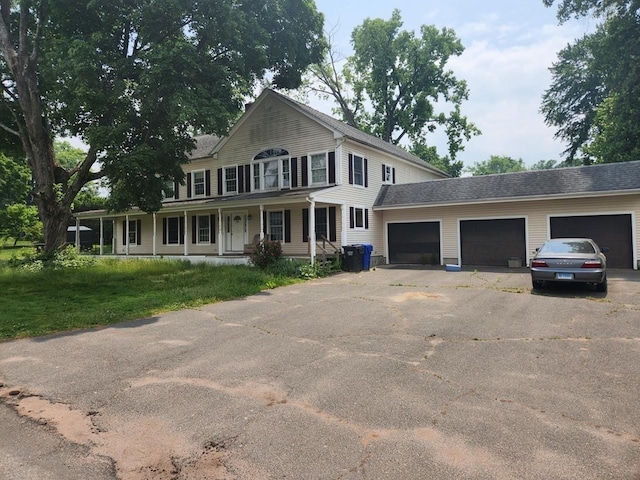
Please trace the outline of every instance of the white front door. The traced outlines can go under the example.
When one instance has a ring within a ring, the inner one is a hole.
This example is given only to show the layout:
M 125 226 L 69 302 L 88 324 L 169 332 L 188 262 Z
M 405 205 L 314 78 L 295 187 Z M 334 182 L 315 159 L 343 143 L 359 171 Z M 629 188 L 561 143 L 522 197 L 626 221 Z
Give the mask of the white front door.
M 225 218 L 225 252 L 243 252 L 246 241 L 246 212 L 234 212 L 226 215 Z

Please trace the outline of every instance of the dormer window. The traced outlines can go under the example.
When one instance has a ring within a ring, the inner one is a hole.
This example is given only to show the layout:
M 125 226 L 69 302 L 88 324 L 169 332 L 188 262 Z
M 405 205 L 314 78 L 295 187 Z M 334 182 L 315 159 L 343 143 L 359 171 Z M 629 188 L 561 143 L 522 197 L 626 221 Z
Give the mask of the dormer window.
M 291 174 L 290 157 L 288 151 L 280 148 L 274 148 L 265 150 L 259 153 L 254 157 L 252 166 L 253 172 L 253 190 L 272 190 L 286 188 L 290 188 L 291 184 Z

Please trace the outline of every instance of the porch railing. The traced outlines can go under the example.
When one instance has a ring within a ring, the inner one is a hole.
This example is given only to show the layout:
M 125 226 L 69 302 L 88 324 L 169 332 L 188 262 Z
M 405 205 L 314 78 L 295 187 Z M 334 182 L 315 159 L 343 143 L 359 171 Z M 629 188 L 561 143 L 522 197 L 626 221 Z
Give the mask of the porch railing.
M 316 240 L 316 247 L 317 257 L 319 256 L 323 265 L 326 265 L 328 261 L 327 258 L 334 258 L 339 256 L 341 249 L 322 234 L 320 241 Z M 311 239 L 312 238 L 308 237 L 308 253 L 310 256 L 311 244 Z

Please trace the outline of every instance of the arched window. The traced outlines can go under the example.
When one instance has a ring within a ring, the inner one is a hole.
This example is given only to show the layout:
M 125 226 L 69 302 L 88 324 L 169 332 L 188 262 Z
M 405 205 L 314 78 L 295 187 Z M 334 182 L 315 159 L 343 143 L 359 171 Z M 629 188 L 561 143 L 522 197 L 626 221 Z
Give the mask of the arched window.
M 291 184 L 290 174 L 291 170 L 289 152 L 281 148 L 270 148 L 262 151 L 253 157 L 253 190 L 269 190 L 285 188 L 290 188 Z

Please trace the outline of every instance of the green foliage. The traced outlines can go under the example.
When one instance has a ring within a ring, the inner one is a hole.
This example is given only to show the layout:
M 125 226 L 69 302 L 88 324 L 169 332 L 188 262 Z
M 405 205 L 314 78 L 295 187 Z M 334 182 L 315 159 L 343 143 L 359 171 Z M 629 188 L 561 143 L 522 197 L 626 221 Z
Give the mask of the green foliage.
M 353 56 L 349 57 L 340 74 L 336 65 L 337 57 L 332 51 L 324 63 L 315 66 L 310 70 L 317 86 L 313 88 L 322 95 L 334 97 L 345 122 L 398 146 L 403 140 L 426 143 L 425 137 L 439 128 L 444 128 L 449 140 L 448 157 L 454 162 L 457 153 L 463 149 L 462 141 L 481 132 L 459 112 L 461 103 L 469 97 L 466 83 L 457 79 L 451 70 L 445 68 L 450 58 L 461 55 L 464 49 L 454 31 L 446 28 L 439 30 L 434 26 L 422 25 L 419 33 L 403 30 L 400 12 L 396 9 L 389 20 L 368 18 L 352 32 Z M 443 100 L 453 107 L 449 113 L 438 112 L 436 107 Z
M 0 117 L 2 135 L 9 130 L 19 133 L 37 184 L 34 200 L 42 216 L 48 215 L 44 234 L 45 248 L 53 249 L 62 243 L 60 223 L 67 223 L 75 197 L 86 183 L 107 177 L 112 193 L 108 207 L 121 211 L 135 205 L 148 212 L 160 210 L 163 189 L 167 181 L 184 181 L 182 167 L 194 146 L 193 131 L 224 134 L 240 114 L 246 98 L 252 95 L 257 81 L 268 75 L 276 88 L 296 88 L 307 66 L 322 59 L 325 47 L 322 31 L 324 18 L 312 0 L 228 1 L 183 1 L 127 0 L 118 2 L 66 0 L 36 0 L 29 2 L 0 2 L 0 55 L 0 72 L 4 90 L 3 103 L 13 114 Z M 90 148 L 78 167 L 68 170 L 55 158 L 52 137 L 78 136 Z M 19 118 L 20 126 L 9 123 Z
M 10 204 L 19 203 L 26 203 L 29 197 L 31 175 L 24 159 L 18 160 L 19 157 L 15 157 L 5 156 L 0 150 L 0 210 Z
M 552 84 L 544 94 L 541 109 L 547 124 L 557 128 L 556 136 L 568 144 L 565 154 L 569 164 L 603 163 L 638 160 L 640 152 L 640 85 L 640 65 L 636 55 L 640 48 L 640 4 L 635 0 L 625 1 L 565 0 L 560 3 L 558 17 L 562 22 L 572 16 L 592 15 L 603 19 L 594 32 L 579 39 L 559 52 L 557 61 L 551 68 Z M 551 0 L 544 0 L 547 5 L 554 4 Z
M 22 203 L 8 205 L 4 208 L 0 208 L 0 239 L 5 239 L 12 238 L 16 240 L 20 239 L 34 242 L 39 241 L 42 237 L 42 224 L 39 218 L 38 212 L 35 206 Z
M 432 146 L 427 146 L 424 141 L 418 141 L 413 143 L 409 152 L 424 160 L 433 166 L 445 172 L 452 177 L 458 177 L 461 175 L 464 164 L 462 160 L 454 161 L 448 156 L 442 157 L 438 155 L 436 147 Z
M 215 266 L 185 262 L 157 260 L 111 260 L 98 260 L 95 265 L 84 268 L 31 271 L 0 268 L 0 338 L 11 338 L 33 336 L 79 328 L 107 325 L 128 320 L 148 318 L 161 312 L 193 307 L 255 294 L 268 287 L 272 288 L 290 284 L 296 281 L 290 277 L 275 277 L 260 269 L 244 266 Z
M 477 162 L 472 166 L 465 169 L 468 172 L 475 176 L 506 173 L 519 172 L 527 170 L 523 160 L 519 159 L 517 160 L 507 156 L 500 156 L 492 155 L 489 160 Z
M 81 256 L 74 246 L 67 246 L 59 251 L 49 252 L 23 253 L 20 257 L 16 256 L 12 257 L 9 262 L 9 266 L 14 269 L 34 272 L 44 270 L 51 270 L 74 269 L 83 268 L 95 265 L 96 261 L 95 257 L 89 256 Z
M 531 165 L 530 170 L 544 170 L 564 167 L 563 163 L 559 163 L 555 160 L 540 160 Z
M 282 246 L 279 241 L 261 240 L 256 246 L 250 257 L 252 264 L 261 269 L 266 269 L 275 264 L 279 261 L 282 255 Z

